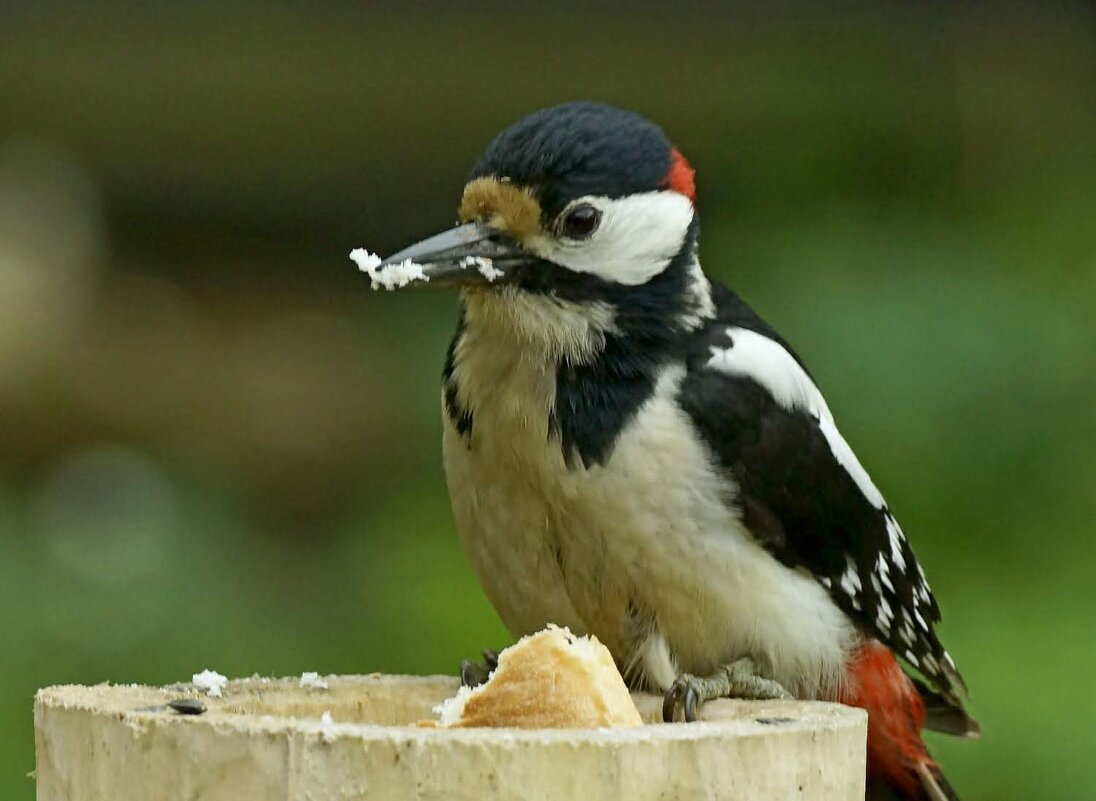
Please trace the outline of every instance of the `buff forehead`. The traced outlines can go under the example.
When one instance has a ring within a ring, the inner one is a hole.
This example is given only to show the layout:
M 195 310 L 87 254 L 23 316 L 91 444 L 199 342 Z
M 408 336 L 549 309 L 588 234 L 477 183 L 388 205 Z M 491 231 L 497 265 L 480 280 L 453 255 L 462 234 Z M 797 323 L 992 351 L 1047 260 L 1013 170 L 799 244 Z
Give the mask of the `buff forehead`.
M 539 203 L 530 191 L 503 179 L 487 176 L 474 179 L 466 185 L 458 212 L 462 222 L 477 220 L 505 232 L 519 241 L 525 241 L 543 232 L 541 220 L 542 211 Z

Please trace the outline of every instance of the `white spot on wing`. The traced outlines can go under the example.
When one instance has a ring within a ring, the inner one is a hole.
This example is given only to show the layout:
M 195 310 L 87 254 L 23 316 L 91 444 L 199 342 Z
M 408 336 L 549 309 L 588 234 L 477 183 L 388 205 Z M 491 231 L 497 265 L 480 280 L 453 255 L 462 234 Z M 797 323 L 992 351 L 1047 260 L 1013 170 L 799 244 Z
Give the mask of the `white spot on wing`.
M 889 603 L 885 600 L 881 600 L 877 612 L 877 618 L 876 622 L 879 629 L 883 631 L 888 631 L 894 618 L 893 611 Z
M 882 584 L 888 588 L 893 593 L 895 593 L 895 589 L 889 577 L 889 566 L 884 555 L 880 554 L 877 564 L 877 571 Z
M 843 590 L 851 597 L 856 596 L 861 589 L 859 579 L 856 573 L 847 570 L 842 574 L 840 585 Z
M 899 571 L 904 571 L 906 566 L 904 557 L 902 551 L 902 545 L 904 538 L 895 518 L 888 512 L 886 515 L 886 526 L 890 547 L 892 560 Z
M 856 565 L 850 557 L 846 556 L 847 566 L 840 579 L 840 586 L 845 593 L 851 598 L 855 599 L 862 589 L 861 579 Z

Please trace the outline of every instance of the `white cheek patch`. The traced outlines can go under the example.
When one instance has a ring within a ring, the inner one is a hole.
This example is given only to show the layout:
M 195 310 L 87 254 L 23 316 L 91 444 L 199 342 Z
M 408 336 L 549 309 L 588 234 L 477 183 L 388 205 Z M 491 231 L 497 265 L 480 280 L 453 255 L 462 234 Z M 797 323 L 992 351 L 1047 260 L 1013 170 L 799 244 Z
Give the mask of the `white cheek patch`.
M 540 256 L 573 271 L 592 274 L 609 281 L 627 285 L 640 285 L 662 272 L 682 247 L 694 214 L 692 202 L 685 196 L 673 191 L 656 191 L 613 199 L 600 196 L 583 198 L 573 204 L 587 203 L 597 208 L 602 216 L 599 227 L 588 240 L 573 241 L 541 235 L 528 242 L 528 246 Z

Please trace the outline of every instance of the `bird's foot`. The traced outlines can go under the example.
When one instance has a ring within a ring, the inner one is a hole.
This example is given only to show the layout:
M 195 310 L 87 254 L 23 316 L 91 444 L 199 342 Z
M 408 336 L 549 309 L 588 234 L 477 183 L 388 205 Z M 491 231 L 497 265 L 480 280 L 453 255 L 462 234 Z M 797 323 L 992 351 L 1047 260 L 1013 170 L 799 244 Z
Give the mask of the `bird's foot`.
M 465 660 L 460 664 L 460 678 L 462 686 L 475 687 L 486 682 L 491 674 L 498 666 L 498 652 L 492 649 L 484 649 L 482 653 L 483 659 L 482 663 Z
M 707 701 L 725 697 L 753 700 L 793 699 L 792 695 L 780 683 L 759 675 L 752 658 L 745 657 L 718 669 L 713 675 L 701 678 L 685 673 L 679 675 L 665 695 L 663 706 L 663 718 L 665 722 L 674 722 L 677 709 L 681 708 L 685 722 L 695 722 L 698 707 Z

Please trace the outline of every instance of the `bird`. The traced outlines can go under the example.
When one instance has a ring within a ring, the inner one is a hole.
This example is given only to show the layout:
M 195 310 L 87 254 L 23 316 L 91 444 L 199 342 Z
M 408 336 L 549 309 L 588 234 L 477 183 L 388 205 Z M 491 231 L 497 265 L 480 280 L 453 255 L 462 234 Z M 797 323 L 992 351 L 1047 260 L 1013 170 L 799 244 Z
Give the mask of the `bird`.
M 458 535 L 483 589 L 509 631 L 519 637 L 554 623 L 602 640 L 631 686 L 664 694 L 664 719 L 695 721 L 698 706 L 717 697 L 820 699 L 862 707 L 868 718 L 866 782 L 870 797 L 943 801 L 959 798 L 922 741 L 923 728 L 973 738 L 980 728 L 965 709 L 966 685 L 935 630 L 942 614 L 921 566 L 885 499 L 839 430 L 819 387 L 796 351 L 736 293 L 709 277 L 700 264 L 696 170 L 658 125 L 634 111 L 582 100 L 535 111 L 501 131 L 475 164 L 461 195 L 458 224 L 384 259 L 379 268 L 414 268 L 401 282 L 457 288 L 461 309 L 442 375 L 443 463 Z

